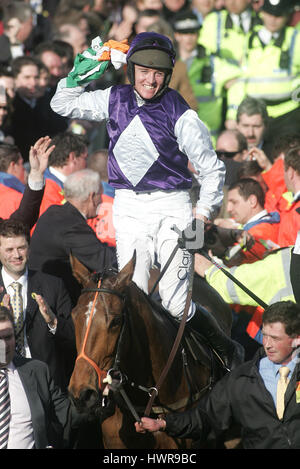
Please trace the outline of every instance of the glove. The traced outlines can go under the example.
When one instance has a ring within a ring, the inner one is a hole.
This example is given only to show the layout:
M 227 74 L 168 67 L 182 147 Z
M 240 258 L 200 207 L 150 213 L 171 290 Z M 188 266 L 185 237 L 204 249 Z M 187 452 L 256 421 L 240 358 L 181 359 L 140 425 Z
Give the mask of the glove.
M 204 242 L 204 223 L 202 220 L 195 218 L 183 231 L 179 231 L 175 226 L 175 230 L 179 235 L 178 240 L 178 244 L 181 249 L 185 249 L 192 254 L 199 252 L 203 246 Z
M 91 47 L 75 57 L 74 66 L 67 77 L 67 87 L 83 86 L 100 77 L 106 70 L 111 62 L 115 69 L 118 69 L 126 63 L 126 54 L 129 49 L 129 45 L 127 43 L 127 39 L 121 42 L 110 40 L 108 42 L 102 43 L 100 36 L 94 38 L 91 44 Z

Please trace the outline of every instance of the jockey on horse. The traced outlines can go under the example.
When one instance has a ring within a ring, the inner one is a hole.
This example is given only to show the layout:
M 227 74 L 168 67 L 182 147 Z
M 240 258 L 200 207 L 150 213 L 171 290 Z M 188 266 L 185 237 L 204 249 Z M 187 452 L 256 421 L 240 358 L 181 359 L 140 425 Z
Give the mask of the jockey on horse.
M 137 34 L 128 49 L 122 43 L 119 47 L 109 41 L 105 46 L 111 53 L 111 62 L 116 50 L 125 57 L 130 85 L 115 85 L 103 90 L 85 92 L 84 86 L 104 72 L 102 67 L 98 73 L 87 73 L 83 79 L 82 67 L 93 55 L 101 62 L 103 44 L 99 37 L 97 44 L 93 40 L 91 48 L 75 60 L 75 66 L 68 76 L 60 81 L 51 103 L 52 109 L 59 114 L 67 117 L 98 121 L 107 120 L 107 130 L 110 137 L 108 171 L 110 185 L 115 189 L 113 222 L 116 233 L 117 255 L 120 270 L 127 264 L 136 249 L 137 259 L 133 280 L 143 291 L 148 292 L 149 271 L 156 259 L 163 270 L 177 244 L 179 235 L 172 229 L 174 225 L 182 231 L 193 221 L 192 208 L 189 195 L 192 180 L 188 165 L 189 160 L 196 170 L 201 187 L 199 200 L 196 207 L 196 217 L 207 222 L 214 212 L 222 203 L 225 168 L 213 149 L 208 129 L 177 92 L 168 87 L 175 62 L 175 53 L 172 42 L 165 36 L 151 32 Z M 192 269 L 192 254 L 186 249 L 178 249 L 159 283 L 159 291 L 163 306 L 180 322 L 185 307 Z M 191 326 L 203 334 L 222 357 L 227 367 L 231 368 L 241 361 L 237 345 L 222 331 L 217 322 L 206 309 L 191 301 L 187 319 Z

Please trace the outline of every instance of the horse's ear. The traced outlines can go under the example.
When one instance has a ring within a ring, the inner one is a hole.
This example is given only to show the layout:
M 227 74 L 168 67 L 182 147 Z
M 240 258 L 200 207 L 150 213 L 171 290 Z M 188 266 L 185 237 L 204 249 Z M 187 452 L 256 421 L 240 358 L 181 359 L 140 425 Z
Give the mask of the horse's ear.
M 132 279 L 134 273 L 136 262 L 136 250 L 134 250 L 133 256 L 129 262 L 124 266 L 117 276 L 116 280 L 116 284 L 115 287 L 117 287 L 121 290 L 123 290 L 129 284 Z
M 70 262 L 72 270 L 73 275 L 82 286 L 85 286 L 89 281 L 92 275 L 90 271 L 75 257 L 71 254 L 70 253 L 69 259 L 70 257 Z

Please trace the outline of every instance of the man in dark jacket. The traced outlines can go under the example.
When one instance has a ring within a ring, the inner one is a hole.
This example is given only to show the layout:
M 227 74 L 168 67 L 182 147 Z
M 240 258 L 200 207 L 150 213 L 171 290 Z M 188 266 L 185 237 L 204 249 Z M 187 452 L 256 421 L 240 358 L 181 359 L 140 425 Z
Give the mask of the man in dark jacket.
M 64 192 L 67 202 L 63 205 L 52 205 L 42 215 L 39 219 L 32 237 L 29 261 L 29 268 L 40 271 L 62 278 L 71 297 L 72 307 L 76 305 L 80 293 L 81 287 L 73 275 L 70 260 L 70 253 L 75 257 L 91 271 L 102 272 L 112 267 L 116 267 L 115 249 L 99 241 L 94 231 L 88 226 L 86 219 L 96 217 L 96 210 L 101 200 L 101 182 L 98 173 L 88 169 L 84 169 L 70 174 L 64 184 Z
M 300 366 L 297 348 L 300 344 L 300 306 L 291 301 L 274 303 L 266 309 L 263 318 L 263 348 L 253 360 L 244 363 L 229 373 L 217 383 L 206 399 L 195 408 L 183 413 L 169 414 L 160 419 L 155 420 L 144 417 L 141 423 L 135 423 L 137 432 L 164 430 L 172 437 L 199 439 L 204 441 L 211 429 L 218 435 L 227 430 L 235 423 L 241 426 L 242 445 L 244 449 L 300 449 L 300 435 L 299 431 L 300 417 Z M 284 397 L 284 402 L 280 397 L 277 384 L 281 373 L 280 368 L 287 368 L 287 376 L 288 384 Z

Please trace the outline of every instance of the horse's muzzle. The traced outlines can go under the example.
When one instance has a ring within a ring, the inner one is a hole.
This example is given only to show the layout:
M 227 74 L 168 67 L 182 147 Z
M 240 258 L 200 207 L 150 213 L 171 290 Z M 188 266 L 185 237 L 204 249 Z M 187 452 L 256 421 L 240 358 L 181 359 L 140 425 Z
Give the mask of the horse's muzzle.
M 97 391 L 91 388 L 84 388 L 80 393 L 79 397 L 75 398 L 71 392 L 69 392 L 69 395 L 78 412 L 83 413 L 88 413 L 86 414 L 94 413 L 96 409 L 100 405 L 101 405 L 100 397 Z

